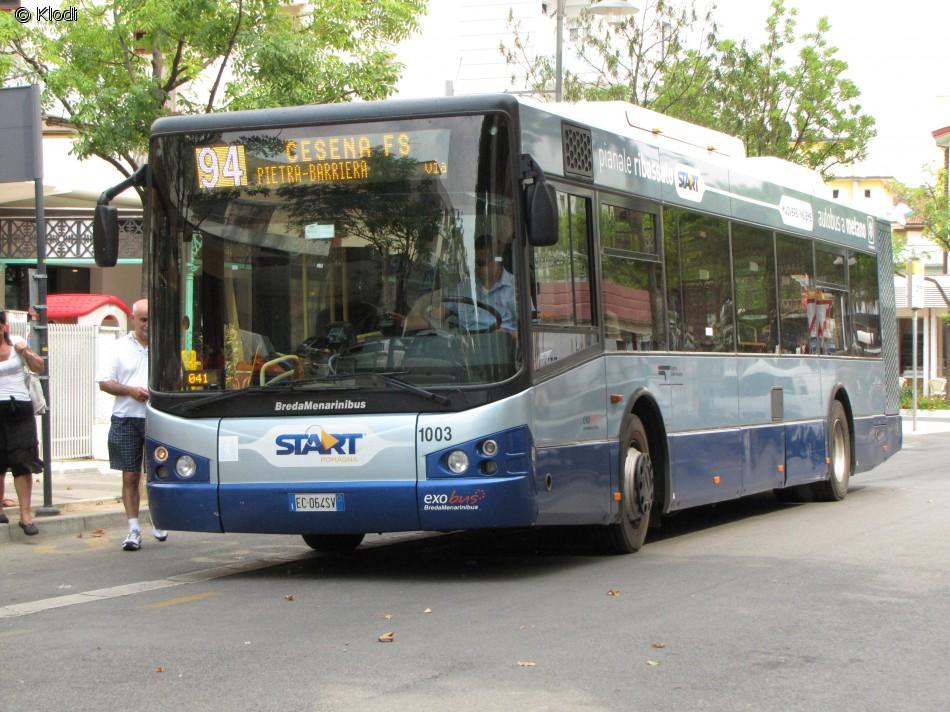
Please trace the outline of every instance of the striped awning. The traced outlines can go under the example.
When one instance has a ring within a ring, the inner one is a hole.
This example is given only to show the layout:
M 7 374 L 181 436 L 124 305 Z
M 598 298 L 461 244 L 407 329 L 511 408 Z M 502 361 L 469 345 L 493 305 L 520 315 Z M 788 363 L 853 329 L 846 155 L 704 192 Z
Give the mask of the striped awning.
M 924 308 L 944 309 L 950 307 L 950 275 L 924 276 Z M 894 281 L 895 295 L 897 308 L 908 308 L 907 299 L 907 278 L 903 275 L 894 275 Z

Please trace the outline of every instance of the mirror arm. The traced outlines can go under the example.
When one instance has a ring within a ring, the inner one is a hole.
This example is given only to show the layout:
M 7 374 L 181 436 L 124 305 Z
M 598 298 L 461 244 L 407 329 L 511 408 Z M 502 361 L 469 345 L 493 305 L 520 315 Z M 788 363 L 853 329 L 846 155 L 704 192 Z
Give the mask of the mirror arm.
M 97 205 L 108 205 L 118 195 L 130 187 L 143 187 L 146 185 L 148 176 L 148 164 L 143 164 L 132 175 L 114 186 L 102 192 L 97 201 Z

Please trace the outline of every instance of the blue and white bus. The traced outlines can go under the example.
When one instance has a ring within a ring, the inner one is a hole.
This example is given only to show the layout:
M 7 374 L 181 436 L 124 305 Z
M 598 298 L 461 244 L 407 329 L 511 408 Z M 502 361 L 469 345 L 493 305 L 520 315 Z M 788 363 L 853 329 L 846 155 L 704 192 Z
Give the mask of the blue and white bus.
M 356 548 L 367 532 L 573 525 L 593 528 L 604 552 L 635 552 L 662 515 L 769 490 L 836 501 L 846 495 L 851 474 L 872 468 L 901 449 L 895 318 L 889 224 L 820 197 L 781 161 L 746 158 L 734 139 L 655 116 L 644 119 L 628 104 L 544 105 L 504 95 L 300 107 L 159 119 L 152 127 L 148 167 L 101 197 L 95 239 L 99 264 L 115 263 L 117 229 L 109 199 L 133 183 L 146 192 L 146 265 L 151 318 L 151 363 L 146 462 L 151 517 L 160 528 L 210 532 L 300 533 L 314 549 Z

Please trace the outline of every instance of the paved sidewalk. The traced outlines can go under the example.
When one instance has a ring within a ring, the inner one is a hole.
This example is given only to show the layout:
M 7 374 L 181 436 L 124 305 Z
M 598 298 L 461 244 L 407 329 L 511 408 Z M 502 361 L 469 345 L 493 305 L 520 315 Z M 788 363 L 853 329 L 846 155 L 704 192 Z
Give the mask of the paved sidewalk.
M 33 516 L 40 533 L 37 537 L 27 537 L 18 526 L 19 512 L 17 505 L 3 509 L 10 520 L 10 524 L 0 524 L 0 545 L 15 542 L 37 542 L 50 537 L 92 534 L 96 529 L 119 528 L 125 531 L 127 523 L 121 500 L 122 477 L 120 472 L 110 469 L 108 461 L 89 460 L 53 461 L 51 475 L 52 491 L 51 504 L 61 513 L 49 516 Z M 44 503 L 43 474 L 33 475 L 32 506 L 35 513 Z M 16 501 L 12 475 L 5 475 L 5 497 Z M 143 491 L 141 515 L 144 524 L 150 524 L 145 496 Z
M 121 502 L 121 473 L 111 469 L 107 461 L 95 460 L 55 461 L 52 466 L 52 505 L 61 511 L 59 515 L 34 517 L 41 534 L 35 537 L 26 537 L 17 524 L 19 515 L 16 507 L 5 508 L 11 524 L 0 524 L 0 545 L 15 542 L 38 542 L 50 537 L 70 535 L 74 536 L 92 534 L 97 529 L 120 528 L 125 531 L 126 519 Z M 913 427 L 912 414 L 910 410 L 901 412 L 903 419 L 903 433 L 905 438 L 950 432 L 950 411 L 918 411 L 915 431 Z M 42 475 L 35 475 L 32 501 L 34 509 L 42 506 L 44 501 Z M 6 497 L 16 499 L 12 478 L 8 473 L 5 482 Z M 147 501 L 143 491 L 141 517 L 144 525 L 149 526 Z
M 918 410 L 916 417 L 916 430 L 914 426 L 913 410 L 901 410 L 903 430 L 904 436 L 915 435 L 925 435 L 935 433 L 950 432 L 950 410 Z

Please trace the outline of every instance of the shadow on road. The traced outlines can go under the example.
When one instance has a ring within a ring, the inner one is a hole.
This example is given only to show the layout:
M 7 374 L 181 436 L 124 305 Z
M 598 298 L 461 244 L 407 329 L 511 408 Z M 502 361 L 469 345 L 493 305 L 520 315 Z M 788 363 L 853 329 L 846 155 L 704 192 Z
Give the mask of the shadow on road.
M 412 580 L 507 580 L 542 576 L 569 568 L 593 566 L 615 558 L 598 553 L 595 534 L 588 527 L 550 527 L 534 529 L 454 532 L 442 534 L 422 534 L 393 541 L 385 539 L 371 540 L 352 552 L 331 555 L 316 552 L 310 557 L 279 567 L 241 574 L 252 577 L 291 576 L 309 578 L 399 579 Z M 781 502 L 770 492 L 722 503 L 695 508 L 664 518 L 661 528 L 651 530 L 645 545 L 760 516 L 771 515 L 790 507 L 809 506 L 807 502 Z M 851 494 L 859 494 L 862 487 L 852 487 Z

